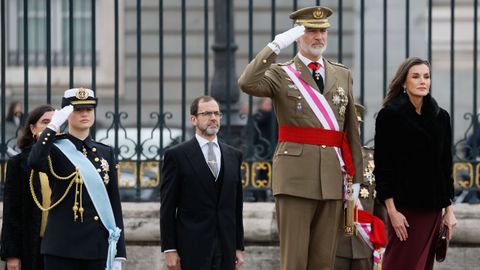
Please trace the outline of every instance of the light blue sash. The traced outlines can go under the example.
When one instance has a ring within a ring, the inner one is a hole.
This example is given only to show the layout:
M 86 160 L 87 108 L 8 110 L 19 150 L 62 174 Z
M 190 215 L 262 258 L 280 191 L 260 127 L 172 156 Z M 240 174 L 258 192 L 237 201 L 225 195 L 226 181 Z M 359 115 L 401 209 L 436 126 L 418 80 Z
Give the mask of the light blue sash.
M 61 150 L 74 166 L 78 167 L 80 172 L 81 177 L 85 185 L 86 189 L 101 220 L 104 226 L 109 231 L 108 245 L 109 243 L 108 251 L 108 255 L 106 263 L 106 270 L 111 270 L 117 252 L 116 248 L 118 239 L 120 238 L 121 229 L 117 227 L 109 198 L 106 189 L 100 176 L 91 162 L 80 152 L 79 152 L 71 141 L 67 139 L 56 140 L 54 144 Z

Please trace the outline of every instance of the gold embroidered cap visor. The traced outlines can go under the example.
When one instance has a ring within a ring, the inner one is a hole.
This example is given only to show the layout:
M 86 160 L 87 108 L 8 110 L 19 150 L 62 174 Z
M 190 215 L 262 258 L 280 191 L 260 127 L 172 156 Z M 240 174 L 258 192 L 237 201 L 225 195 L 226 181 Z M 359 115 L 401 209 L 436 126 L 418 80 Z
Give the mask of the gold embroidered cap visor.
M 74 105 L 72 106 L 76 109 L 81 108 L 96 108 L 97 104 L 97 98 L 96 98 L 94 93 L 91 89 L 83 88 L 72 88 L 74 89 L 70 89 L 66 90 L 62 99 L 62 108 L 69 105 Z
M 330 24 L 327 18 L 333 13 L 331 9 L 326 7 L 318 6 L 309 7 L 298 10 L 290 14 L 289 18 L 294 20 L 294 24 L 306 26 L 304 27 L 308 28 L 329 28 Z

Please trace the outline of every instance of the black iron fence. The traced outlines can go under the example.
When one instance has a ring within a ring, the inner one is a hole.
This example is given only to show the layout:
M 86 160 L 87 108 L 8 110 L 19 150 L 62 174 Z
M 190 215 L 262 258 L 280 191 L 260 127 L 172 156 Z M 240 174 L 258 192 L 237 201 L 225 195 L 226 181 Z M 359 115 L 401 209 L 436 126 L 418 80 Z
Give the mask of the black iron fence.
M 478 1 L 413 1 L 407 0 L 345 1 L 341 0 L 319 1 L 284 0 L 256 1 L 208 0 L 191 2 L 171 0 L 148 1 L 136 0 L 2 0 L 0 12 L 1 41 L 0 86 L 0 167 L 2 172 L 6 169 L 6 160 L 16 152 L 15 142 L 18 132 L 6 119 L 10 94 L 21 95 L 24 115 L 36 104 L 58 102 L 51 97 L 58 96 L 62 83 L 51 82 L 60 66 L 65 66 L 67 77 L 64 88 L 75 88 L 79 83 L 96 91 L 98 82 L 112 77 L 111 93 L 96 92 L 109 107 L 96 115 L 104 124 L 96 126 L 92 135 L 115 148 L 119 164 L 119 173 L 124 200 L 157 200 L 162 156 L 167 147 L 191 138 L 191 131 L 188 127 L 188 102 L 195 95 L 210 94 L 219 100 L 225 113 L 221 137 L 244 151 L 245 162 L 242 166 L 246 200 L 269 200 L 272 180 L 271 160 L 276 144 L 276 130 L 275 117 L 268 100 L 247 97 L 240 93 L 236 84 L 237 73 L 276 34 L 290 28 L 288 13 L 301 7 L 323 4 L 333 9 L 327 57 L 352 67 L 355 77 L 355 93 L 360 103 L 366 105 L 367 111 L 362 129 L 362 142 L 372 144 L 374 119 L 387 90 L 388 80 L 402 59 L 415 54 L 430 60 L 433 67 L 433 94 L 451 114 L 454 131 L 454 176 L 461 200 L 477 201 L 479 197 L 477 191 L 480 186 L 480 166 L 477 162 L 480 151 L 480 136 L 477 111 L 478 45 Z M 102 63 L 99 59 L 107 51 L 113 51 L 112 67 L 107 75 L 97 70 Z M 43 86 L 30 81 L 32 71 L 37 77 L 39 68 L 45 79 Z M 103 24 L 110 25 L 114 40 L 105 40 L 102 28 Z M 296 46 L 291 47 L 278 58 L 287 59 L 296 53 Z M 89 75 L 88 82 L 75 80 L 86 68 Z M 22 82 L 6 73 L 22 75 Z M 171 75 L 172 66 L 179 66 L 177 74 Z M 156 62 L 156 71 L 146 64 Z M 112 18 L 98 24 L 98 18 Z M 198 64 L 192 68 L 188 63 L 192 60 Z M 124 70 L 133 69 L 134 77 Z M 196 82 L 194 91 L 188 86 Z M 0 181 L 4 182 L 4 174 L 0 173 Z

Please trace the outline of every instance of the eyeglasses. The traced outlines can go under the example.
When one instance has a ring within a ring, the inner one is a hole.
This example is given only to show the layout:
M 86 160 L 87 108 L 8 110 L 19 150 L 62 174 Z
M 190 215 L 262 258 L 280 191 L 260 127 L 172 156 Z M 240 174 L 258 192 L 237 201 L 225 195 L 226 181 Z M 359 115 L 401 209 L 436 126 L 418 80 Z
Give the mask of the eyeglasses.
M 207 117 L 211 117 L 213 115 L 216 117 L 221 118 L 223 117 L 223 113 L 219 111 L 204 111 L 206 112 L 197 113 L 197 116 L 201 115 L 202 116 Z

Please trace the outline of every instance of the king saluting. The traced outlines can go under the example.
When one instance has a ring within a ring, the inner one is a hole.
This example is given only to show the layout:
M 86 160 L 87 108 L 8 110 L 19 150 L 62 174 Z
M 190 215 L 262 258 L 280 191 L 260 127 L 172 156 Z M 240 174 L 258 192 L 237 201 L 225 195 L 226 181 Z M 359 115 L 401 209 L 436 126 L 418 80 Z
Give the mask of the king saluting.
M 113 148 L 94 141 L 90 136 L 90 128 L 94 122 L 94 110 L 98 102 L 92 90 L 81 88 L 65 90 L 62 102 L 62 109 L 55 112 L 49 125 L 42 133 L 33 147 L 29 156 L 28 163 L 32 169 L 46 173 L 52 190 L 51 205 L 48 209 L 49 213 L 47 224 L 41 248 L 41 252 L 44 257 L 45 269 L 52 270 L 78 270 L 82 269 L 97 270 L 109 269 L 119 270 L 126 257 L 121 206 L 119 195 L 115 158 Z M 68 134 L 56 134 L 60 127 L 68 119 Z M 32 195 L 37 205 L 41 208 L 36 195 L 32 190 Z
M 343 200 L 353 211 L 353 205 L 348 191 L 353 181 L 362 182 L 362 158 L 357 119 L 354 106 L 351 71 L 347 67 L 324 58 L 323 54 L 327 46 L 328 29 L 330 25 L 328 18 L 333 12 L 330 8 L 315 6 L 294 11 L 290 16 L 294 23 L 293 28 L 276 36 L 248 65 L 239 79 L 239 86 L 245 93 L 255 96 L 272 98 L 279 127 L 279 141 L 273 159 L 273 192 L 275 197 L 280 243 L 280 262 L 282 270 L 325 269 L 333 269 L 338 228 L 344 228 L 347 234 L 353 234 L 353 221 L 351 215 L 345 222 L 347 226 L 340 226 L 343 215 Z M 291 45 L 296 40 L 300 52 L 291 60 L 282 64 L 275 64 L 274 61 L 281 50 Z

